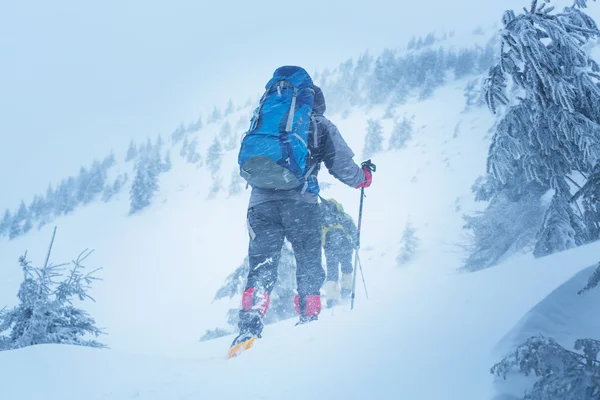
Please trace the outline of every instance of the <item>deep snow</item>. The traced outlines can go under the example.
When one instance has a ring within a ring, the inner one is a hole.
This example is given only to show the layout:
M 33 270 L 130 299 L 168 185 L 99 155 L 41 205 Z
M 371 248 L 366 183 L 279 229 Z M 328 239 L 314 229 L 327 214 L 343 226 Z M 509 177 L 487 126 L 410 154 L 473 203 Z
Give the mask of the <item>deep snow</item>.
M 415 116 L 414 139 L 401 151 L 387 151 L 372 157 L 379 167 L 365 202 L 361 257 L 371 298 L 367 301 L 359 287 L 355 312 L 343 306 L 324 311 L 319 322 L 295 328 L 293 319 L 266 327 L 262 338 L 253 350 L 234 360 L 224 360 L 231 337 L 199 343 L 204 330 L 225 324 L 225 311 L 240 300 L 211 302 L 225 277 L 243 260 L 247 245 L 245 218 L 248 191 L 229 197 L 226 191 L 235 162 L 236 149 L 225 154 L 220 171 L 226 189 L 213 199 L 207 199 L 211 180 L 208 170 L 185 162 L 178 156 L 180 143 L 173 148 L 173 170 L 161 176 L 161 190 L 151 206 L 138 215 L 128 217 L 128 195 L 125 190 L 116 202 L 92 204 L 56 221 L 60 228 L 52 257 L 54 261 L 70 260 L 86 247 L 97 249 L 88 264 L 103 267 L 92 294 L 98 302 L 83 305 L 110 334 L 100 339 L 112 348 L 108 351 L 66 346 L 40 346 L 0 353 L 0 375 L 3 398 L 10 399 L 217 399 L 338 399 L 483 399 L 492 398 L 498 387 L 488 370 L 504 353 L 536 329 L 550 333 L 557 327 L 582 322 L 566 318 L 543 320 L 563 306 L 565 316 L 596 294 L 574 298 L 570 291 L 586 279 L 583 270 L 600 261 L 600 242 L 538 260 L 519 254 L 498 267 L 475 273 L 460 272 L 464 241 L 462 214 L 484 206 L 475 204 L 469 187 L 483 173 L 493 119 L 484 107 L 464 112 L 464 79 L 439 88 L 432 99 L 421 102 L 413 100 L 397 109 L 397 115 Z M 27 248 L 32 261 L 42 263 L 50 236 L 51 225 L 12 241 L 0 241 L 0 304 L 14 305 L 21 277 L 16 258 Z M 330 115 L 360 159 L 366 119 L 384 114 L 378 107 L 368 110 L 354 109 L 349 118 Z M 411 219 L 422 245 L 410 265 L 397 266 L 395 261 L 406 220 Z M 358 192 L 335 181 L 323 171 L 320 180 L 332 184 L 322 195 L 340 199 L 346 210 L 355 216 L 359 201 Z M 211 123 L 198 133 L 203 156 L 221 126 Z M 577 330 L 566 330 L 558 338 L 568 342 L 574 334 L 598 335 L 600 327 L 592 324 Z M 248 108 L 228 117 L 233 126 Z M 387 140 L 393 121 L 382 120 Z M 131 170 L 131 164 L 119 164 L 119 170 Z

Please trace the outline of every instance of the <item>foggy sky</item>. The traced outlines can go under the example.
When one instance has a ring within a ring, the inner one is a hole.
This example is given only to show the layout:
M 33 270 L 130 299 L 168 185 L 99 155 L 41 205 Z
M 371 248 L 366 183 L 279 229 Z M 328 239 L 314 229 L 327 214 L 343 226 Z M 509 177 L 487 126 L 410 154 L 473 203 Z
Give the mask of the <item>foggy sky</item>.
M 21 198 L 28 200 L 35 193 L 43 193 L 48 183 L 78 172 L 80 165 L 88 165 L 94 157 L 106 155 L 111 148 L 121 149 L 133 138 L 154 137 L 158 134 L 168 135 L 182 120 L 191 121 L 200 111 L 205 118 L 214 104 L 223 106 L 229 97 L 242 101 L 259 93 L 274 68 L 283 64 L 303 65 L 310 72 L 337 64 L 368 49 L 374 53 L 383 48 L 402 46 L 413 35 L 489 26 L 500 18 L 504 9 L 528 4 L 529 0 L 492 2 L 477 0 L 431 1 L 375 0 L 362 1 L 310 0 L 287 2 L 278 0 L 209 2 L 198 0 L 145 1 L 137 0 L 106 0 L 99 2 L 64 0 L 45 1 L 2 0 L 0 12 L 0 178 L 0 208 L 17 206 Z

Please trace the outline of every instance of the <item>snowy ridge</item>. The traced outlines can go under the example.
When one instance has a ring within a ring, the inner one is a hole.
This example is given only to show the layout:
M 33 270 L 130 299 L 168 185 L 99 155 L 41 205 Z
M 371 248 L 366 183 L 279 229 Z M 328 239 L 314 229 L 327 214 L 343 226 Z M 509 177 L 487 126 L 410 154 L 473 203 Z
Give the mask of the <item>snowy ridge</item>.
M 58 346 L 38 346 L 0 353 L 0 374 L 6 399 L 105 399 L 228 398 L 297 399 L 315 398 L 378 399 L 490 399 L 496 389 L 488 368 L 538 324 L 532 316 L 555 311 L 561 290 L 574 290 L 584 279 L 587 268 L 599 261 L 600 242 L 536 260 L 530 255 L 517 255 L 498 267 L 474 273 L 456 273 L 464 261 L 463 215 L 483 207 L 474 203 L 471 186 L 483 172 L 494 118 L 481 106 L 465 110 L 464 90 L 472 76 L 448 81 L 423 102 L 412 98 L 393 109 L 395 116 L 415 119 L 412 137 L 401 150 L 386 150 L 394 120 L 384 118 L 387 106 L 355 107 L 330 116 L 361 160 L 368 119 L 381 120 L 385 149 L 372 157 L 379 167 L 365 201 L 361 257 L 371 298 L 367 301 L 359 288 L 356 311 L 341 307 L 324 311 L 318 323 L 295 328 L 292 320 L 268 326 L 253 350 L 235 360 L 224 360 L 231 336 L 201 343 L 197 340 L 208 329 L 225 326 L 226 310 L 239 304 L 239 298 L 211 303 L 215 292 L 247 253 L 245 218 L 249 190 L 232 195 L 228 190 L 236 163 L 236 147 L 222 152 L 219 164 L 207 165 L 208 153 L 226 122 L 238 136 L 237 123 L 252 110 L 245 107 L 184 137 L 171 147 L 173 169 L 159 176 L 159 187 L 151 205 L 130 217 L 127 190 L 107 204 L 95 202 L 55 221 L 60 226 L 52 259 L 70 260 L 84 248 L 96 249 L 89 265 L 104 267 L 92 293 L 97 302 L 83 305 L 110 334 L 100 338 L 111 350 Z M 21 276 L 16 259 L 26 248 L 37 261 L 44 256 L 52 227 L 48 225 L 10 241 L 0 241 L 0 305 L 14 305 Z M 324 197 L 335 197 L 352 216 L 358 208 L 358 192 L 342 185 L 323 171 L 320 175 Z M 409 264 L 397 265 L 402 232 L 410 219 L 420 244 Z M 198 161 L 178 156 L 186 140 L 197 140 Z M 119 173 L 129 172 L 132 164 L 118 165 Z M 554 323 L 541 322 L 539 326 L 550 331 Z M 595 325 L 584 333 L 600 333 Z M 351 367 L 356 366 L 357 377 L 353 378 Z M 265 379 L 277 385 L 264 387 Z

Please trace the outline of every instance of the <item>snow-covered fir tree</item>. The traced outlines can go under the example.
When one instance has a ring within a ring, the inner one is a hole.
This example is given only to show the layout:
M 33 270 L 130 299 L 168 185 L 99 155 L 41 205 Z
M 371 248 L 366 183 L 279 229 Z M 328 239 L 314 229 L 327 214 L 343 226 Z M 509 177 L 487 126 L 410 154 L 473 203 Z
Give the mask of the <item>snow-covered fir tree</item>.
M 580 295 L 597 287 L 600 282 L 600 262 L 596 267 L 593 273 L 588 280 L 588 281 L 585 287 L 581 289 L 578 293 Z
M 167 172 L 171 170 L 172 166 L 172 164 L 170 152 L 171 151 L 167 150 L 164 157 L 164 161 L 161 164 L 161 172 Z
M 154 195 L 159 189 L 158 179 L 160 170 L 160 165 L 156 165 L 156 160 L 150 156 L 152 155 L 147 153 L 139 157 L 135 167 L 135 174 L 130 191 L 130 214 L 133 214 L 141 210 L 151 204 L 152 199 Z
M 396 260 L 398 265 L 402 266 L 410 262 L 414 257 L 419 247 L 420 241 L 416 235 L 417 231 L 413 224 L 409 221 L 408 221 L 403 232 L 401 240 L 401 246 Z
M 208 199 L 214 199 L 223 188 L 223 180 L 221 176 L 219 175 L 214 175 L 212 178 L 212 183 L 210 188 L 209 189 Z
M 234 111 L 234 107 L 232 99 L 230 98 L 224 111 L 224 116 L 226 117 L 233 113 Z
M 491 68 L 485 84 L 485 99 L 491 110 L 497 112 L 499 105 L 509 105 L 507 90 L 509 76 L 520 91 L 518 101 L 508 107 L 496 130 L 488 157 L 488 176 L 493 196 L 522 184 L 534 182 L 554 192 L 554 198 L 537 235 L 536 256 L 543 256 L 570 246 L 585 243 L 599 238 L 594 236 L 595 231 L 584 218 L 577 203 L 573 201 L 578 180 L 587 181 L 598 166 L 600 158 L 600 77 L 598 64 L 589 57 L 587 45 L 597 39 L 599 34 L 596 24 L 583 10 L 586 1 L 577 1 L 575 5 L 557 13 L 544 1 L 533 0 L 530 7 L 517 16 L 512 10 L 504 13 L 501 35 L 502 45 L 499 63 Z
M 374 154 L 383 150 L 383 129 L 381 124 L 378 120 L 369 119 L 367 123 L 367 132 L 365 136 L 365 142 L 363 150 L 363 157 L 368 158 Z
M 524 398 L 531 400 L 549 400 L 597 399 L 600 395 L 600 384 L 597 379 L 600 374 L 600 362 L 597 357 L 600 350 L 600 341 L 592 339 L 578 339 L 575 343 L 575 352 L 566 349 L 553 339 L 541 336 L 536 336 L 529 339 L 517 348 L 514 352 L 492 367 L 491 373 L 506 379 L 511 372 L 517 372 L 526 376 L 533 376 L 537 378 L 532 388 L 528 390 Z
M 219 171 L 223 155 L 222 147 L 219 138 L 215 137 L 212 144 L 207 150 L 206 163 L 207 166 L 210 170 L 213 176 Z
M 460 79 L 475 72 L 476 66 L 477 57 L 477 53 L 470 49 L 461 49 L 458 54 L 453 70 L 454 70 L 455 78 Z
M 72 303 L 73 298 L 80 300 L 93 299 L 87 294 L 95 278 L 94 274 L 98 269 L 86 273 L 83 263 L 93 252 L 85 250 L 70 265 L 70 269 L 65 271 L 66 264 L 47 263 L 40 267 L 34 267 L 27 259 L 27 253 L 18 260 L 25 276 L 18 292 L 19 304 L 10 310 L 0 311 L 0 350 L 8 350 L 41 344 L 65 344 L 95 347 L 105 347 L 94 339 L 104 332 L 97 327 L 94 319 L 85 311 L 76 307 Z
M 569 204 L 569 200 L 561 198 L 555 195 L 550 206 L 546 212 L 542 225 L 538 233 L 536 245 L 533 254 L 538 257 L 569 249 L 581 245 L 585 228 L 582 221 L 576 216 Z
M 233 150 L 239 146 L 239 141 L 238 143 L 237 137 L 233 131 L 231 126 L 228 121 L 224 121 L 226 122 L 221 126 L 220 133 L 220 137 L 223 143 L 224 150 L 227 151 Z
M 221 111 L 215 106 L 207 122 L 210 123 L 214 123 L 219 121 L 222 117 Z
M 391 136 L 389 142 L 389 149 L 393 150 L 397 150 L 401 149 L 405 147 L 407 142 L 412 138 L 414 122 L 414 116 L 408 119 L 405 115 L 401 121 L 398 120 L 394 121 L 394 124 Z
M 464 91 L 465 103 L 465 110 L 469 110 L 473 107 L 477 107 L 484 106 L 485 102 L 481 88 L 480 80 L 476 78 L 469 81 L 466 86 Z
M 128 162 L 132 160 L 136 157 L 137 157 L 138 153 L 137 147 L 134 141 L 132 140 L 131 140 L 127 151 L 125 161 Z
M 18 210 L 13 217 L 9 229 L 9 239 L 13 239 L 23 234 L 23 225 L 28 217 L 28 212 L 27 207 L 24 201 L 21 201 L 20 205 Z
M 187 132 L 187 130 L 182 121 L 179 126 L 175 129 L 171 135 L 171 139 L 172 143 L 177 143 L 182 140 Z
M 198 151 L 198 146 L 199 142 L 197 137 L 194 137 L 189 143 L 185 152 L 185 158 L 188 163 L 194 164 L 198 164 L 200 163 L 202 158 L 199 152 Z
M 12 222 L 12 217 L 11 213 L 9 209 L 6 209 L 3 216 L 2 220 L 0 220 L 0 237 L 4 236 L 8 236 L 10 227 Z
M 186 139 L 184 139 L 180 149 L 180 153 L 179 153 L 182 158 L 186 158 L 188 153 L 188 150 L 189 142 L 187 137 L 184 138 Z
M 195 122 L 192 123 L 188 126 L 187 131 L 190 132 L 196 132 L 203 128 L 203 121 L 202 116 L 200 113 L 199 115 Z
M 469 232 L 470 238 L 469 243 L 466 248 L 467 254 L 464 267 L 469 270 L 477 270 L 495 265 L 512 255 L 523 250 L 531 250 L 530 246 L 535 239 L 540 225 L 543 220 L 545 208 L 542 197 L 546 190 L 543 186 L 535 183 L 518 185 L 511 190 L 505 190 L 492 196 L 489 191 L 489 186 L 485 180 L 480 178 L 473 188 L 477 200 L 484 201 L 490 201 L 488 207 L 482 212 L 464 216 L 466 232 Z
M 242 191 L 244 186 L 244 180 L 241 176 L 240 173 L 239 168 L 236 167 L 232 172 L 231 179 L 228 191 L 229 196 L 234 196 Z

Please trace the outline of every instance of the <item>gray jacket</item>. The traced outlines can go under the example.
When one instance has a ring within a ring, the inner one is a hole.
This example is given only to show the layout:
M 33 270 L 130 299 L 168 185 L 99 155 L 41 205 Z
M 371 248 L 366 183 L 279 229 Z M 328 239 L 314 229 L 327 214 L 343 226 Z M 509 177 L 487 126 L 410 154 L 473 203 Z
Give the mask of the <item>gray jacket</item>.
M 356 187 L 365 179 L 364 171 L 353 160 L 354 154 L 341 135 L 336 126 L 323 115 L 326 108 L 324 98 L 320 89 L 316 87 L 315 104 L 313 110 L 314 123 L 309 134 L 309 147 L 311 154 L 309 167 L 316 164 L 312 175 L 316 178 L 322 161 L 331 174 L 337 179 L 349 186 Z M 311 203 L 318 203 L 318 195 L 310 192 L 302 193 L 298 190 L 278 190 L 253 188 L 249 203 L 249 208 L 265 202 L 276 200 L 293 200 Z

